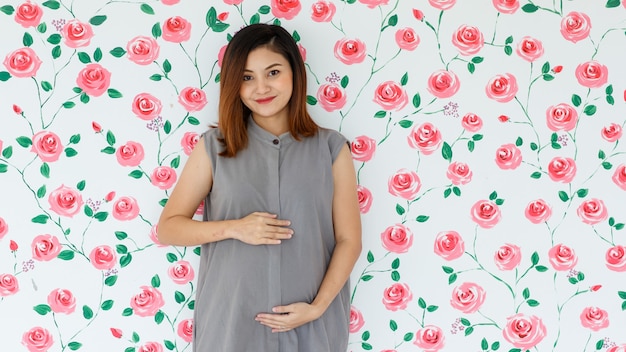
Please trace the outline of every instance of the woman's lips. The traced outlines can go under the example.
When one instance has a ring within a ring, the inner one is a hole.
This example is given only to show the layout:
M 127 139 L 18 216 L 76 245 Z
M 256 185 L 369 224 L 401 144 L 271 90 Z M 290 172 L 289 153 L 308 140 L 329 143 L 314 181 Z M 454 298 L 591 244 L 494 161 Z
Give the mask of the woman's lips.
M 271 102 L 272 100 L 273 102 L 274 97 L 270 97 L 268 98 L 254 100 L 258 103 L 261 104 L 266 104 Z

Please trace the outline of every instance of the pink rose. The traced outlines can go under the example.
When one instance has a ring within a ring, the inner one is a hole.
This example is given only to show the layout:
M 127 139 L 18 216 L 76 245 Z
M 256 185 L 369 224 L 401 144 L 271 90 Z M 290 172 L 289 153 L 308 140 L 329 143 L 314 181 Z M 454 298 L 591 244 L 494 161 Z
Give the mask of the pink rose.
M 23 334 L 21 343 L 27 348 L 29 352 L 45 352 L 49 350 L 54 343 L 52 335 L 48 330 L 41 327 L 34 327 Z
M 482 127 L 483 123 L 481 118 L 477 115 L 473 113 L 468 113 L 463 116 L 462 121 L 461 123 L 463 128 L 469 132 L 478 132 Z
M 37 27 L 40 23 L 43 13 L 41 7 L 36 4 L 31 3 L 30 0 L 19 5 L 15 10 L 15 16 L 14 18 L 16 22 L 26 28 L 31 27 Z
M 156 224 L 151 227 L 149 235 L 150 240 L 159 247 L 165 247 L 167 246 L 159 242 L 158 237 L 158 224 L 157 226 Z
M 528 220 L 535 224 L 537 224 L 548 221 L 551 215 L 551 207 L 542 199 L 537 199 L 529 202 L 525 210 L 525 215 Z
M 388 3 L 388 0 L 359 0 L 359 2 L 365 5 L 367 5 L 368 8 L 372 9 L 378 6 L 385 5 Z
M 164 301 L 161 294 L 159 290 L 151 286 L 141 286 L 142 291 L 131 298 L 130 305 L 136 315 L 143 317 L 154 316 L 160 309 L 164 305 Z
M 150 94 L 146 93 L 140 93 L 133 98 L 132 108 L 132 112 L 138 117 L 143 120 L 150 121 L 156 118 L 160 115 L 162 109 L 162 105 L 160 100 Z
M 548 174 L 551 179 L 556 182 L 569 183 L 574 179 L 577 170 L 575 161 L 573 159 L 564 157 L 554 157 L 548 165 Z
M 416 49 L 420 42 L 420 38 L 412 28 L 408 27 L 401 29 L 397 30 L 395 36 L 395 40 L 400 49 L 410 51 L 412 51 Z
M 12 295 L 19 291 L 19 286 L 17 278 L 13 275 L 4 273 L 5 274 L 0 274 L 0 297 L 4 297 Z
M 316 1 L 312 6 L 312 13 L 311 17 L 313 21 L 318 22 L 330 22 L 336 12 L 336 7 L 332 2 L 324 1 Z
M 435 240 L 434 247 L 434 252 L 441 257 L 446 260 L 451 261 L 455 259 L 459 258 L 463 255 L 465 251 L 464 242 L 462 238 L 457 231 L 448 231 L 446 232 L 440 232 L 437 236 Z
M 381 234 L 381 238 L 383 246 L 386 250 L 396 253 L 406 253 L 412 245 L 413 241 L 413 234 L 411 230 L 407 227 L 401 224 L 396 224 L 386 228 Z
M 357 136 L 351 143 L 351 150 L 353 159 L 359 161 L 366 162 L 371 160 L 376 150 L 376 141 L 368 136 Z
M 433 124 L 426 122 L 421 125 L 414 127 L 409 134 L 407 138 L 409 146 L 415 149 L 419 149 L 424 155 L 429 155 L 438 149 L 442 142 L 442 137 L 440 131 Z
M 127 143 L 119 147 L 116 152 L 116 157 L 119 164 L 123 166 L 129 166 L 134 167 L 140 164 L 144 157 L 144 150 L 141 144 L 137 142 L 129 141 Z
M 220 49 L 218 53 L 218 66 L 221 67 L 222 67 L 222 64 L 224 56 L 227 46 L 228 45 L 223 45 Z
M 193 338 L 193 332 L 194 320 L 192 319 L 186 319 L 181 321 L 178 325 L 177 330 L 177 335 L 182 338 L 185 342 L 190 343 L 192 342 Z
M 612 177 L 612 180 L 617 186 L 626 191 L 626 164 L 621 164 L 621 165 L 617 167 Z
M 492 2 L 497 11 L 504 14 L 512 14 L 516 12 L 519 8 L 520 7 L 519 0 L 492 0 Z
M 57 237 L 49 234 L 42 234 L 44 235 L 39 235 L 34 238 L 31 245 L 32 250 L 33 258 L 40 261 L 49 261 L 57 257 L 61 250 L 61 246 Z
M 484 302 L 486 294 L 483 288 L 475 283 L 466 282 L 452 290 L 452 296 L 450 303 L 452 307 L 466 314 L 470 314 L 478 311 Z
M 451 182 L 455 185 L 463 185 L 468 183 L 471 181 L 473 173 L 467 164 L 462 162 L 454 162 L 449 165 L 447 170 L 446 175 Z
M 48 201 L 50 205 L 50 209 L 61 216 L 72 217 L 79 212 L 83 205 L 82 195 L 76 190 L 62 185 L 49 194 Z
M 237 5 L 242 3 L 244 1 L 242 0 L 223 0 L 225 4 L 232 5 Z
M 393 110 L 398 111 L 407 105 L 408 99 L 406 92 L 399 84 L 393 81 L 387 81 L 378 85 L 374 93 L 374 97 L 373 101 L 381 106 L 385 110 L 389 111 Z
M 494 256 L 494 260 L 496 265 L 500 270 L 507 271 L 515 269 L 519 265 L 521 261 L 521 252 L 520 248 L 516 245 L 512 244 L 504 244 L 497 250 Z
M 76 81 L 77 85 L 87 94 L 95 97 L 100 96 L 106 92 L 110 85 L 111 73 L 100 65 L 98 64 L 89 64 L 79 72 Z
M 328 83 L 320 86 L 317 92 L 317 98 L 322 108 L 327 111 L 330 112 L 341 109 L 345 105 L 346 101 L 346 93 L 342 87 L 334 83 Z
M 476 54 L 481 50 L 484 45 L 484 38 L 482 33 L 477 27 L 463 24 L 453 34 L 452 39 L 452 43 L 459 51 L 462 55 L 469 56 Z
M 614 123 L 612 123 L 609 125 L 604 127 L 601 131 L 602 138 L 609 142 L 615 142 L 619 140 L 622 136 L 622 126 L 618 124 Z
M 32 144 L 31 151 L 35 152 L 43 162 L 53 162 L 58 160 L 60 156 L 64 149 L 62 145 L 59 136 L 52 132 L 41 131 L 32 136 Z
M 273 15 L 278 18 L 282 18 L 288 20 L 292 19 L 299 13 L 301 9 L 301 5 L 299 0 L 271 0 L 271 10 Z
M 162 36 L 163 40 L 170 42 L 176 43 L 180 43 L 186 41 L 190 39 L 191 31 L 191 23 L 185 19 L 179 16 L 169 17 L 163 24 L 162 29 Z
M 368 212 L 372 204 L 372 195 L 368 188 L 358 185 L 357 188 L 357 193 L 360 211 L 360 213 L 364 214 Z
M 605 351 L 607 352 L 626 352 L 626 344 L 622 344 L 624 345 L 610 347 Z M 624 2 L 624 6 L 626 7 L 626 2 Z
M 18 49 L 8 54 L 3 63 L 4 65 L 12 76 L 22 78 L 34 77 L 36 74 L 42 62 L 36 54 L 35 51 L 28 47 L 23 47 L 25 48 Z
M 139 347 L 137 351 L 140 352 L 162 352 L 163 350 L 163 345 L 157 342 L 150 341 L 145 343 Z
M 65 23 L 61 31 L 61 35 L 63 36 L 65 45 L 71 48 L 76 49 L 82 47 L 88 46 L 94 34 L 92 28 L 90 24 L 81 22 L 76 19 L 72 19 Z
M 52 311 L 56 313 L 70 314 L 74 312 L 76 307 L 76 300 L 71 291 L 64 289 L 56 289 L 51 291 L 47 298 L 48 305 L 50 306 Z
M 460 84 L 457 76 L 453 72 L 445 70 L 438 70 L 431 74 L 428 80 L 428 85 L 427 90 L 433 95 L 438 98 L 448 98 L 454 95 L 459 90 Z
M 440 350 L 444 347 L 445 338 L 442 329 L 436 326 L 432 325 L 427 325 L 418 330 L 415 335 L 415 339 L 413 343 L 425 352 L 436 352 Z
M 168 272 L 169 277 L 173 280 L 173 282 L 177 284 L 182 285 L 186 284 L 190 282 L 194 279 L 194 272 L 193 268 L 189 262 L 181 260 L 174 263 L 169 267 Z
M 89 257 L 91 263 L 96 269 L 101 270 L 109 270 L 113 268 L 116 264 L 117 257 L 115 252 L 110 246 L 106 245 L 101 245 L 96 247 L 90 252 Z
M 195 147 L 199 140 L 199 136 L 197 133 L 193 132 L 185 132 L 181 140 L 181 145 L 183 148 L 184 153 L 188 156 L 190 155 L 192 151 Z
M 298 50 L 302 58 L 302 60 L 306 62 L 306 48 L 299 43 L 298 44 Z
M 480 227 L 487 229 L 494 227 L 500 220 L 501 214 L 498 206 L 494 202 L 487 200 L 480 200 L 473 205 L 471 209 L 471 217 L 473 221 L 477 223 Z
M 173 168 L 166 166 L 159 166 L 154 169 L 151 175 L 151 183 L 155 186 L 162 190 L 166 190 L 171 188 L 177 180 L 177 176 L 176 172 Z
M 206 93 L 202 89 L 191 87 L 186 87 L 180 92 L 178 102 L 184 107 L 186 111 L 191 112 L 198 111 L 202 110 L 207 103 Z
M 486 94 L 489 98 L 503 103 L 508 102 L 515 98 L 518 91 L 518 87 L 517 82 L 515 76 L 509 73 L 497 75 L 491 79 L 489 81 L 486 87 Z
M 335 43 L 334 50 L 334 54 L 336 58 L 346 65 L 350 65 L 363 62 L 366 56 L 366 48 L 364 43 L 358 39 L 350 39 L 344 38 L 339 40 Z
M 551 248 L 548 252 L 549 260 L 553 268 L 557 271 L 567 271 L 574 268 L 577 263 L 578 259 L 573 249 L 569 247 L 562 244 L 557 244 Z
M 408 285 L 400 283 L 396 283 L 391 286 L 385 289 L 383 293 L 383 298 L 382 302 L 386 308 L 391 311 L 404 310 L 412 299 L 412 293 Z
M 496 156 L 495 161 L 498 167 L 503 170 L 513 170 L 520 166 L 522 161 L 522 152 L 516 145 L 512 144 L 505 144 L 496 149 Z
M 621 245 L 617 245 L 608 249 L 605 256 L 606 264 L 607 268 L 613 271 L 618 272 L 626 272 L 626 247 Z
M 180 0 L 161 0 L 161 3 L 165 5 L 174 5 L 180 2 Z
M 606 220 L 608 217 L 608 212 L 604 203 L 601 199 L 592 198 L 581 203 L 577 210 L 578 215 L 585 224 L 594 225 Z
M 1 217 L 0 218 L 0 241 L 8 232 L 8 226 L 5 220 Z
M 136 201 L 133 197 L 123 196 L 118 199 L 113 205 L 112 214 L 115 219 L 122 221 L 126 221 L 131 220 L 135 218 L 139 215 L 139 208 Z
M 587 88 L 598 88 L 602 86 L 607 83 L 608 79 L 608 68 L 604 65 L 596 61 L 588 61 L 577 66 L 575 72 L 576 78 L 581 85 Z
M 405 169 L 400 169 L 388 179 L 388 190 L 390 194 L 403 198 L 409 201 L 415 199 L 421 187 L 421 182 L 419 177 L 416 172 Z
M 440 10 L 445 10 L 449 9 L 455 5 L 456 1 L 457 0 L 428 0 L 429 4 L 433 7 Z
M 365 322 L 361 313 L 356 307 L 352 306 L 350 308 L 349 330 L 350 333 L 355 333 L 357 332 L 364 326 Z
M 609 320 L 607 311 L 604 310 L 597 307 L 585 307 L 580 316 L 581 323 L 583 327 L 590 329 L 594 331 L 598 331 L 609 326 Z
M 537 39 L 527 36 L 521 38 L 516 50 L 517 54 L 523 59 L 529 62 L 533 62 L 542 56 L 544 52 L 542 42 Z
M 575 43 L 588 37 L 591 29 L 591 22 L 589 16 L 583 13 L 573 11 L 569 13 L 561 19 L 561 27 L 560 31 L 564 38 L 569 41 Z
M 152 63 L 157 59 L 159 55 L 159 51 L 160 47 L 154 38 L 149 37 L 145 36 L 137 36 L 129 41 L 127 44 L 127 53 L 129 60 L 139 65 L 148 65 Z
M 551 106 L 547 109 L 546 114 L 546 119 L 548 128 L 555 132 L 562 130 L 569 131 L 575 128 L 578 120 L 578 114 L 576 110 L 569 104 L 562 103 L 555 106 Z
M 507 318 L 507 323 L 503 331 L 504 338 L 516 348 L 526 349 L 530 349 L 532 348 L 542 341 L 546 334 L 546 328 L 541 319 L 533 315 L 529 316 L 520 313 Z

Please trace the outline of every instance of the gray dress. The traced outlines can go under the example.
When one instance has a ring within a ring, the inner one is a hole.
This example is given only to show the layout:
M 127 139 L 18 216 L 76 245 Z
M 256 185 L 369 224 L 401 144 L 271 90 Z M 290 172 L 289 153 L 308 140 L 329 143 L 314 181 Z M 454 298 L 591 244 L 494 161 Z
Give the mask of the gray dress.
M 216 154 L 223 149 L 217 139 L 220 135 L 219 129 L 211 129 L 204 133 L 205 148 L 212 162 L 213 174 L 213 187 L 205 202 L 204 219 L 209 220 L 238 219 L 258 210 L 278 214 L 278 218 L 291 220 L 294 236 L 278 245 L 249 245 L 237 240 L 226 240 L 202 245 L 194 321 L 194 352 L 345 352 L 347 348 L 350 305 L 349 300 L 349 282 L 345 285 L 326 311 L 319 319 L 287 332 L 276 333 L 254 320 L 258 313 L 271 311 L 272 307 L 299 302 L 313 302 L 329 263 L 335 244 L 332 216 L 333 183 L 332 164 L 347 140 L 336 131 L 321 128 L 315 136 L 296 141 L 288 132 L 277 137 L 262 129 L 251 118 L 248 127 L 249 145 L 234 158 L 222 158 Z

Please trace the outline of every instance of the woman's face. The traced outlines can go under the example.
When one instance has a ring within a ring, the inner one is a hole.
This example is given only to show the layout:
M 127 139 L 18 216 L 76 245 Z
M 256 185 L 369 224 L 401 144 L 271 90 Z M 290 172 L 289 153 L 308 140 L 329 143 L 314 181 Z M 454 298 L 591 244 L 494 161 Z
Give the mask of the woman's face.
M 252 116 L 255 120 L 264 119 L 288 119 L 288 104 L 291 98 L 293 87 L 292 71 L 289 63 L 286 58 L 279 54 L 264 47 L 259 47 L 249 53 L 246 64 L 240 90 L 240 97 L 242 101 L 252 112 Z

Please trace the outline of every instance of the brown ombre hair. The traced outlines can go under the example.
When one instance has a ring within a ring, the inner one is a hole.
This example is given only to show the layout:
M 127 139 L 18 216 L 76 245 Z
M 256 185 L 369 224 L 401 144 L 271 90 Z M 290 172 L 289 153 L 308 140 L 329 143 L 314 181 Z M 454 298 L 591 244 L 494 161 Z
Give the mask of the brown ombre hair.
M 289 120 L 289 131 L 296 140 L 315 135 L 319 127 L 312 119 L 307 110 L 306 96 L 307 82 L 305 66 L 297 44 L 289 33 L 283 28 L 277 25 L 261 24 L 253 24 L 243 28 L 235 34 L 228 45 L 224 54 L 220 76 L 219 118 L 218 125 L 223 137 L 220 141 L 225 149 L 218 154 L 227 157 L 234 157 L 240 151 L 246 148 L 248 144 L 247 124 L 251 113 L 250 109 L 244 105 L 240 97 L 240 89 L 243 82 L 244 71 L 249 53 L 257 48 L 264 47 L 283 56 L 289 63 L 292 69 L 293 85 L 292 95 L 288 104 Z

